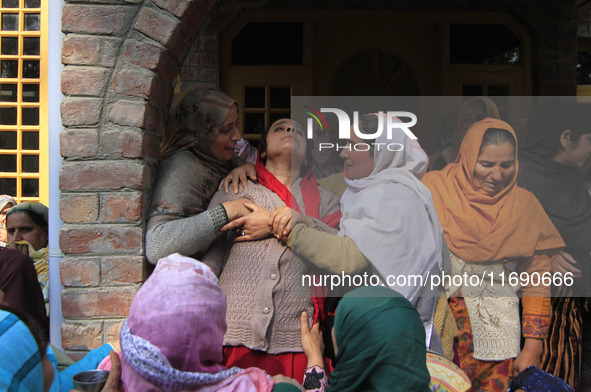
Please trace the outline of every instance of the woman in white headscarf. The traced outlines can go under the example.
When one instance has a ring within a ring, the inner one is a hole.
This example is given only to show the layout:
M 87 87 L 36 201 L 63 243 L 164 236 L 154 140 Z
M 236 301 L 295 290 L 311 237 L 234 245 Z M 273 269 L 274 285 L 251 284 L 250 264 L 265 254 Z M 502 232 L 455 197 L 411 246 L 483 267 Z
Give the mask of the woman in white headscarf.
M 389 139 L 386 130 L 375 140 L 362 140 L 353 132 L 346 148 L 342 150 L 341 156 L 344 160 L 344 174 L 348 187 L 341 199 L 342 217 L 338 236 L 315 230 L 300 222 L 294 224 L 290 232 L 291 221 L 278 215 L 271 224 L 276 235 L 287 242 L 293 252 L 333 274 L 358 274 L 368 269 L 388 286 L 404 295 L 418 310 L 427 333 L 427 346 L 436 351 L 442 352 L 441 344 L 433 328 L 433 316 L 438 288 L 432 288 L 426 283 L 430 275 L 440 274 L 449 260 L 448 251 L 429 190 L 419 181 L 428 167 L 428 158 L 417 142 L 413 140 L 400 129 L 394 128 Z M 375 133 L 380 121 L 387 120 L 374 113 L 362 117 L 359 122 L 359 131 L 368 134 Z

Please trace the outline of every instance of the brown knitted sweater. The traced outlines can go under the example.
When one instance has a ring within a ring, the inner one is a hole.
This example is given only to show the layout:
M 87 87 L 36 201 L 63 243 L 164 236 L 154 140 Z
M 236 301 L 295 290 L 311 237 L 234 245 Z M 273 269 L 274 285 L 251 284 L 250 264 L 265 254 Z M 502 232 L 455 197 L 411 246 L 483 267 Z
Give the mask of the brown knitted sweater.
M 309 273 L 309 264 L 294 255 L 290 249 L 273 237 L 269 237 L 263 240 L 234 243 L 234 233 L 219 237 L 210 247 L 201 260 L 211 267 L 220 278 L 219 284 L 227 296 L 228 303 L 227 316 L 228 329 L 225 335 L 224 344 L 232 346 L 245 346 L 251 349 L 264 351 L 273 354 L 285 352 L 301 352 L 299 315 L 305 309 L 311 317 L 314 312 L 310 287 L 302 287 L 302 275 Z M 213 196 L 209 209 L 220 203 L 245 197 L 261 207 L 271 211 L 285 204 L 277 195 L 258 183 L 249 183 L 247 189 L 242 191 L 237 195 L 220 191 Z M 340 209 L 337 196 L 320 187 L 320 219 Z M 304 213 L 299 179 L 291 188 L 292 193 Z M 316 229 L 335 233 L 337 231 L 316 220 Z

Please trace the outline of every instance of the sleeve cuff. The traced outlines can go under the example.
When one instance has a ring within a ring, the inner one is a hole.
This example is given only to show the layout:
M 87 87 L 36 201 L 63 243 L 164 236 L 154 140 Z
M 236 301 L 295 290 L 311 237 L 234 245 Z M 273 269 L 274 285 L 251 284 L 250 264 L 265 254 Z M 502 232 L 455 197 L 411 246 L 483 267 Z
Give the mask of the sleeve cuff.
M 549 331 L 550 317 L 541 316 L 537 315 L 523 315 L 522 320 L 522 332 L 523 338 L 547 338 Z
M 211 218 L 212 219 L 215 230 L 218 231 L 226 224 L 228 223 L 228 217 L 225 209 L 222 204 L 218 204 L 210 210 Z

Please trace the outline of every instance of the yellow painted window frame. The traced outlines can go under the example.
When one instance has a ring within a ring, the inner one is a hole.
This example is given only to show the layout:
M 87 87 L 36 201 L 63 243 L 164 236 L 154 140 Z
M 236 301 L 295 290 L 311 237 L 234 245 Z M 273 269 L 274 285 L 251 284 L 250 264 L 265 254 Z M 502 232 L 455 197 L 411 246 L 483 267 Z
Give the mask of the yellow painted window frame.
M 16 178 L 17 194 L 12 196 L 19 202 L 28 201 L 39 201 L 47 205 L 49 201 L 49 160 L 48 117 L 48 8 L 49 0 L 41 0 L 39 8 L 24 8 L 24 0 L 19 0 L 19 8 L 1 8 L 2 4 L 0 0 L 0 12 L 8 11 L 14 13 L 18 10 L 19 16 L 19 31 L 0 31 L 0 37 L 19 37 L 19 50 L 18 55 L 10 56 L 2 55 L 2 59 L 18 59 L 19 65 L 17 78 L 2 78 L 1 83 L 17 83 L 17 101 L 0 105 L 12 107 L 16 104 L 17 112 L 17 125 L 0 125 L 0 130 L 17 130 L 17 144 L 16 148 L 17 164 L 16 172 L 0 172 L 0 178 Z M 22 130 L 38 130 L 39 140 L 39 150 L 22 150 Z M 21 107 L 39 107 L 39 125 L 31 126 L 22 126 Z M 39 103 L 23 103 L 22 98 L 22 84 L 39 84 Z M 23 55 L 22 37 L 40 37 L 40 55 Z M 39 59 L 39 79 L 23 79 L 22 75 L 23 69 L 23 60 L 36 60 Z M 39 173 L 22 173 L 22 155 L 39 155 Z M 38 179 L 39 197 L 23 197 L 21 179 Z M 40 31 L 24 31 L 24 17 L 25 13 L 40 13 Z M 15 155 L 15 150 L 0 150 L 0 154 Z

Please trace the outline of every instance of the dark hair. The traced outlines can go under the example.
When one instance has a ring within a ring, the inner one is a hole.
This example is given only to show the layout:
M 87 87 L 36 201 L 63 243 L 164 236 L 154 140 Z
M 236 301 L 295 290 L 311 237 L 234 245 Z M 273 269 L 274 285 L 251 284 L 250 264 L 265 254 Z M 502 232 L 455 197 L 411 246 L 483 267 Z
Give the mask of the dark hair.
M 570 130 L 570 141 L 577 144 L 583 135 L 591 133 L 591 110 L 588 105 L 571 101 L 563 101 L 555 99 L 549 99 L 544 102 L 534 110 L 528 118 L 527 127 L 527 137 L 524 149 L 530 151 L 534 151 L 538 154 L 553 159 L 559 153 L 564 150 L 560 138 L 564 131 Z
M 259 145 L 259 158 L 263 164 L 266 163 L 266 158 L 261 158 L 262 154 L 267 152 L 268 145 L 267 142 L 267 137 L 270 131 L 273 124 L 278 121 L 282 119 L 289 119 L 293 122 L 296 121 L 286 117 L 286 118 L 277 119 L 267 127 L 260 140 Z M 309 142 L 306 138 L 305 164 L 302 165 L 300 172 L 302 175 L 308 172 L 308 170 L 312 167 L 313 163 L 311 156 L 312 147 L 313 143 Z M 298 125 L 300 124 L 296 122 Z
M 482 142 L 480 147 L 479 154 L 480 154 L 485 146 L 492 145 L 499 145 L 505 143 L 509 143 L 513 148 L 515 153 L 516 147 L 516 143 L 515 139 L 511 133 L 507 130 L 498 128 L 488 128 L 485 132 L 483 136 Z
M 48 338 L 43 330 L 39 325 L 32 317 L 27 314 L 14 309 L 8 305 L 0 305 L 0 309 L 11 313 L 18 317 L 27 327 L 31 333 L 37 344 L 42 358 L 46 356 L 47 347 L 49 343 Z

